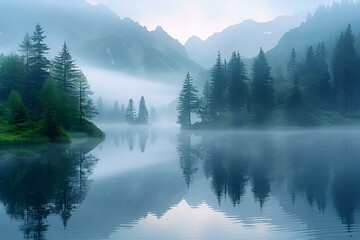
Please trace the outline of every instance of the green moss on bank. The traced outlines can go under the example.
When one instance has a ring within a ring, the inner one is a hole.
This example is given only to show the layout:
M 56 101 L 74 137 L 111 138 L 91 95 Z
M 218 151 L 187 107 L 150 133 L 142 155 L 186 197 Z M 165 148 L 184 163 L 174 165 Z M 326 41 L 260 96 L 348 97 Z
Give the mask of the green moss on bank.
M 50 138 L 44 134 L 43 127 L 41 124 L 30 121 L 23 123 L 14 125 L 10 125 L 4 121 L 0 121 L 0 145 L 14 145 L 35 144 L 39 144 L 52 142 L 61 143 L 69 143 L 71 140 L 71 138 L 88 137 L 103 138 L 104 134 L 96 125 L 92 123 L 87 121 L 81 126 L 76 126 L 71 130 L 66 132 L 62 130 L 57 133 L 57 135 Z

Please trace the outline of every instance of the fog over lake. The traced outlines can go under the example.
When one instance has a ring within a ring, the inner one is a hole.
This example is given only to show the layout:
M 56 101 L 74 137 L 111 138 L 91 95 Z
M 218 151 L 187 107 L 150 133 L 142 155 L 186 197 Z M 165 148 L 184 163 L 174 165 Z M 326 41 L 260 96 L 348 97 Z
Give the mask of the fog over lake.
M 149 106 L 162 107 L 167 105 L 177 99 L 177 96 L 180 89 L 182 79 L 178 76 L 169 74 L 167 81 L 165 81 L 162 77 L 157 81 L 128 75 L 124 73 L 93 67 L 81 67 L 88 79 L 94 92 L 94 100 L 101 96 L 105 104 L 112 105 L 117 100 L 126 105 L 131 97 L 137 103 L 141 96 L 145 97 L 146 101 Z
M 0 211 L 1 230 L 7 239 L 20 239 L 29 233 L 41 236 L 45 239 L 144 239 L 195 239 L 237 239 L 242 236 L 246 238 L 265 239 L 339 239 L 356 238 L 360 236 L 360 216 L 359 212 L 360 194 L 358 170 L 360 166 L 360 129 L 348 129 L 229 131 L 198 131 L 193 133 L 175 128 L 153 127 L 135 127 L 111 125 L 101 125 L 108 137 L 102 142 L 91 144 L 83 140 L 75 141 L 70 148 L 44 148 L 28 150 L 21 148 L 6 149 L 1 151 L 0 201 L 4 203 Z M 42 182 L 48 185 L 40 187 L 25 180 L 34 174 L 40 174 Z M 24 169 L 17 181 L 8 174 L 16 169 Z M 45 175 L 48 166 L 55 171 L 57 175 Z M 88 147 L 99 144 L 92 150 Z M 23 195 L 24 190 L 30 194 Z

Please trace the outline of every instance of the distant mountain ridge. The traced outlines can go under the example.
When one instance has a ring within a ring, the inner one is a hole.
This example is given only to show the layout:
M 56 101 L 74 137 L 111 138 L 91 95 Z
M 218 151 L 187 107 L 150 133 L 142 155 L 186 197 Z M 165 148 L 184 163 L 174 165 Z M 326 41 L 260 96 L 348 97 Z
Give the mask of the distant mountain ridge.
M 206 40 L 204 41 L 195 36 L 189 38 L 185 45 L 189 55 L 193 60 L 205 67 L 209 67 L 214 63 L 218 51 L 220 51 L 223 57 L 228 58 L 233 51 L 239 51 L 241 56 L 247 58 L 251 58 L 258 54 L 260 46 L 266 51 L 272 49 L 283 35 L 283 34 L 291 29 L 299 26 L 306 18 L 306 14 L 302 12 L 291 16 L 281 16 L 271 21 L 261 23 L 251 20 L 247 20 L 241 23 L 234 25 L 228 27 L 221 32 L 215 33 Z
M 57 0 L 53 1 L 39 0 L 14 0 L 10 1 L 0 0 L 0 52 L 16 51 L 26 32 L 32 34 L 35 24 L 40 23 L 44 30 L 47 37 L 45 41 L 50 47 L 53 55 L 60 51 L 61 46 L 65 40 L 74 55 L 84 61 L 100 67 L 136 74 L 177 73 L 183 74 L 189 71 L 200 71 L 201 67 L 190 59 L 181 43 L 170 36 L 160 27 L 153 31 L 148 30 L 129 18 L 122 19 L 104 5 L 91 5 L 83 0 L 75 0 L 70 2 Z
M 267 55 L 271 64 L 274 69 L 282 68 L 284 73 L 286 73 L 286 64 L 290 57 L 290 51 L 294 48 L 297 53 L 298 62 L 304 59 L 308 47 L 312 45 L 314 47 L 321 42 L 324 42 L 326 46 L 328 54 L 328 65 L 331 67 L 332 56 L 331 56 L 341 32 L 345 30 L 350 23 L 352 31 L 355 36 L 355 45 L 358 51 L 360 51 L 360 1 L 343 1 L 340 3 L 335 1 L 332 6 L 320 6 L 313 15 L 309 15 L 306 21 L 298 27 L 291 30 L 282 37 L 276 47 L 267 52 Z

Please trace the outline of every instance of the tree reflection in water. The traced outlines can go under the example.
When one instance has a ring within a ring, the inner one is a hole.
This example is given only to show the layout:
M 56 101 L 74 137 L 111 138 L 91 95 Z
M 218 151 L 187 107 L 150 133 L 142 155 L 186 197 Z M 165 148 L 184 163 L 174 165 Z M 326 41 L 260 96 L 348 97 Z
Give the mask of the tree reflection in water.
M 220 206 L 224 198 L 229 197 L 234 206 L 240 205 L 248 185 L 252 191 L 254 200 L 259 203 L 260 209 L 264 206 L 271 193 L 271 186 L 275 184 L 285 186 L 294 205 L 298 196 L 304 196 L 310 207 L 317 207 L 321 212 L 325 212 L 329 201 L 331 200 L 342 222 L 350 233 L 354 223 L 354 214 L 360 203 L 360 176 L 359 172 L 360 166 L 360 143 L 355 141 L 343 139 L 331 139 L 325 134 L 315 138 L 308 135 L 292 134 L 277 135 L 270 132 L 236 133 L 196 132 L 202 138 L 200 142 L 192 143 L 191 139 L 194 135 L 189 132 L 183 132 L 178 135 L 178 144 L 177 148 L 180 164 L 186 184 L 190 186 L 195 174 L 199 174 L 198 163 L 203 165 L 203 172 L 210 182 L 210 186 Z
M 51 215 L 57 215 L 61 217 L 64 227 L 66 227 L 73 211 L 79 206 L 86 196 L 90 183 L 89 177 L 98 159 L 87 152 L 93 149 L 100 141 L 92 141 L 70 147 L 62 145 L 53 145 L 39 146 L 27 149 L 25 148 L 14 148 L 10 150 L 1 151 L 0 174 L 0 201 L 2 201 L 8 214 L 14 219 L 23 221 L 20 227 L 25 239 L 46 239 L 45 234 L 48 228 L 47 217 Z

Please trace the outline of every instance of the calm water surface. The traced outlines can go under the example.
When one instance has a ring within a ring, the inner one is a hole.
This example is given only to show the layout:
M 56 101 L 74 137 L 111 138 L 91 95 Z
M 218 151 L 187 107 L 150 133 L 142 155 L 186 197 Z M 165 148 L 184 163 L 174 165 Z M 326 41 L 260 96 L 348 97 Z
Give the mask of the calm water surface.
M 132 128 L 121 126 L 103 126 L 107 136 L 105 141 L 100 143 L 95 140 L 78 140 L 69 146 L 53 145 L 0 149 L 0 239 L 214 239 L 360 239 L 360 129 L 333 130 L 275 131 L 203 132 L 190 133 L 168 128 L 142 127 Z

